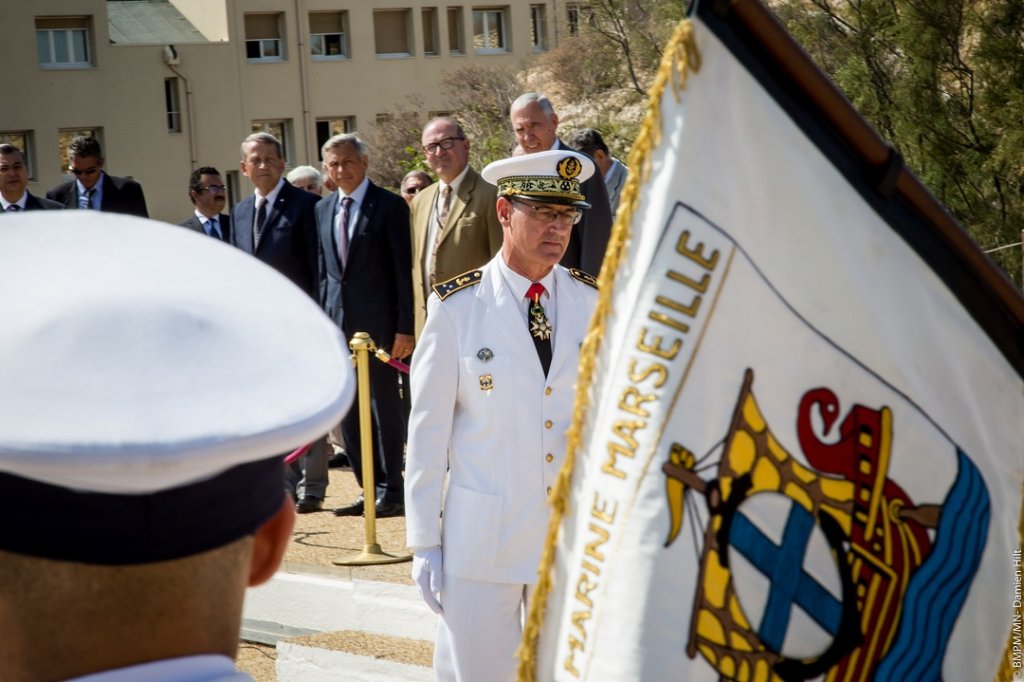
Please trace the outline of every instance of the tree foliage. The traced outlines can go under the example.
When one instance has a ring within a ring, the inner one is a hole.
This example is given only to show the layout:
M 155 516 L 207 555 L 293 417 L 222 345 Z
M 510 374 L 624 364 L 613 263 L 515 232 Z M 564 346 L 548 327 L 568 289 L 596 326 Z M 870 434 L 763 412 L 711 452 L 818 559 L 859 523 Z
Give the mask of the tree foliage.
M 1019 242 L 1024 220 L 1024 14 L 1024 2 L 1014 0 L 780 0 L 774 8 L 791 33 L 882 134 L 897 147 L 907 164 L 970 232 L 983 249 L 990 250 Z M 993 258 L 1020 284 L 1021 272 L 1020 248 L 1009 247 L 992 253 Z

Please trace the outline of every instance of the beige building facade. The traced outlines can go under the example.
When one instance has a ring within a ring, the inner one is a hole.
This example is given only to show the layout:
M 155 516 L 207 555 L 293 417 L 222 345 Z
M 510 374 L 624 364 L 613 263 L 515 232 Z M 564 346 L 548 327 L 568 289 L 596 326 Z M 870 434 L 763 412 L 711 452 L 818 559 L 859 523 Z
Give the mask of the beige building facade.
M 319 165 L 319 144 L 336 131 L 369 131 L 379 116 L 417 96 L 428 113 L 450 111 L 440 85 L 442 74 L 471 64 L 519 66 L 534 53 L 552 48 L 577 19 L 578 8 L 561 0 L 505 0 L 505 4 L 451 0 L 449 5 L 426 0 L 35 0 L 0 3 L 0 22 L 6 28 L 0 54 L 9 67 L 0 114 L 0 139 L 26 148 L 31 170 L 30 192 L 40 195 L 68 177 L 63 150 L 73 134 L 93 133 L 102 141 L 109 174 L 131 176 L 143 184 L 151 217 L 176 223 L 192 215 L 186 183 L 192 168 L 213 165 L 225 173 L 234 202 L 252 188 L 239 173 L 239 142 L 256 128 L 264 128 L 284 139 L 288 166 Z

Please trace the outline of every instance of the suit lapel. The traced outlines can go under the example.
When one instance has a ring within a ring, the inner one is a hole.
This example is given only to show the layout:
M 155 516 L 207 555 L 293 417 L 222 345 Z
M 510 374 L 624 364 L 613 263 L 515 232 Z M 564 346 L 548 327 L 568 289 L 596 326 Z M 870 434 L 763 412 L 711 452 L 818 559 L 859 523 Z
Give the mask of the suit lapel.
M 251 254 L 255 254 L 252 231 L 252 226 L 254 218 L 255 202 L 255 196 L 251 194 L 236 206 L 233 217 L 234 238 L 236 246 Z
M 446 223 L 441 226 L 441 232 L 439 242 L 443 242 L 453 230 L 456 225 L 463 214 L 469 201 L 475 181 L 470 175 L 471 170 L 464 178 L 459 190 L 453 198 Z
M 342 274 L 338 253 L 338 249 L 334 234 L 334 230 L 338 205 L 338 193 L 336 192 L 330 195 L 331 201 L 322 203 L 317 206 L 318 216 L 317 224 L 321 248 L 325 255 L 324 260 L 327 269 L 334 279 L 341 280 Z
M 359 216 L 356 224 L 353 230 L 349 241 L 348 258 L 351 259 L 358 249 L 361 248 L 361 243 L 365 238 L 367 233 L 376 208 L 378 196 L 378 188 L 371 182 L 369 182 L 362 203 L 359 207 Z
M 425 209 L 416 213 L 416 222 L 413 236 L 414 242 L 414 257 L 417 263 L 424 264 L 428 254 L 427 245 L 433 213 L 433 208 L 436 204 L 439 188 L 439 183 L 433 183 L 424 190 L 425 197 L 417 203 L 424 205 Z
M 491 302 L 486 315 L 491 325 L 508 345 L 519 357 L 520 366 L 527 367 L 543 377 L 543 370 L 534 344 L 517 300 L 510 291 L 501 273 L 500 266 L 495 260 L 502 257 L 500 253 L 490 263 L 487 281 L 477 294 L 485 300 L 489 294 Z

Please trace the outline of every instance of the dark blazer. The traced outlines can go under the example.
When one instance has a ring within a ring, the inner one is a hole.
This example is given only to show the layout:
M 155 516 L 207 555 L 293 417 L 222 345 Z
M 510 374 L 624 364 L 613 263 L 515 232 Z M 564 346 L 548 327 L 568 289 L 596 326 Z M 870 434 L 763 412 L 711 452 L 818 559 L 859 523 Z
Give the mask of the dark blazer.
M 258 245 L 254 244 L 253 224 L 255 217 L 255 196 L 251 194 L 232 208 L 231 219 L 232 243 L 262 261 L 290 279 L 313 298 L 317 300 L 317 227 L 315 209 L 318 199 L 315 195 L 284 182 L 273 206 L 268 209 L 267 219 Z
M 102 202 L 100 210 L 104 212 L 120 213 L 148 218 L 148 213 L 142 188 L 139 183 L 129 178 L 108 175 L 104 171 L 102 179 Z M 72 209 L 78 209 L 78 201 L 77 184 L 75 180 L 70 180 L 55 187 L 47 193 L 47 198 L 57 201 L 67 208 Z
M 595 163 L 593 175 L 581 184 L 581 190 L 591 208 L 585 211 L 582 219 L 572 230 L 569 244 L 561 262 L 566 268 L 577 268 L 595 276 L 599 274 L 610 235 L 613 221 L 606 187 L 600 172 Z M 557 139 L 555 148 L 575 151 Z
M 221 213 L 217 217 L 221 233 L 222 241 L 232 243 L 231 226 L 231 216 Z M 194 214 L 187 220 L 179 223 L 180 226 L 189 228 L 205 235 L 206 232 L 201 222 Z
M 368 332 L 378 346 L 389 348 L 396 333 L 412 335 L 414 331 L 410 225 L 408 205 L 401 197 L 370 182 L 350 242 L 346 268 L 342 272 L 334 235 L 334 224 L 339 201 L 338 191 L 320 200 L 316 207 L 317 227 L 320 244 L 320 301 L 325 312 L 341 326 L 347 337 L 358 331 Z
M 37 197 L 28 192 L 27 195 L 24 211 L 37 210 L 47 210 L 64 209 L 63 205 L 55 201 L 49 199 Z M 0 211 L 0 215 L 6 215 L 7 211 Z

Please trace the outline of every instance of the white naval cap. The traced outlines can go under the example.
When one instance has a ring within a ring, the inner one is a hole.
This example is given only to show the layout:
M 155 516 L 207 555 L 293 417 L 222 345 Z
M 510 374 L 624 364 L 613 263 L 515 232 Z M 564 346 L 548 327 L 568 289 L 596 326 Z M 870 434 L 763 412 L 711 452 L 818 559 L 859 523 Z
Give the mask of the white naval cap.
M 560 149 L 517 156 L 492 162 L 485 167 L 481 174 L 486 181 L 497 186 L 497 195 L 502 196 L 516 196 L 541 202 L 571 205 L 583 208 L 591 208 L 581 191 L 580 184 L 590 178 L 595 170 L 593 161 L 585 155 L 573 151 Z
M 0 534 L 0 549 L 44 557 L 92 563 L 127 564 L 178 558 L 217 547 L 253 532 L 282 506 L 284 491 L 282 454 L 325 434 L 345 414 L 356 388 L 347 349 L 339 329 L 295 284 L 248 254 L 192 230 L 138 218 L 91 211 L 31 211 L 0 217 L 0 513 L 8 520 Z

